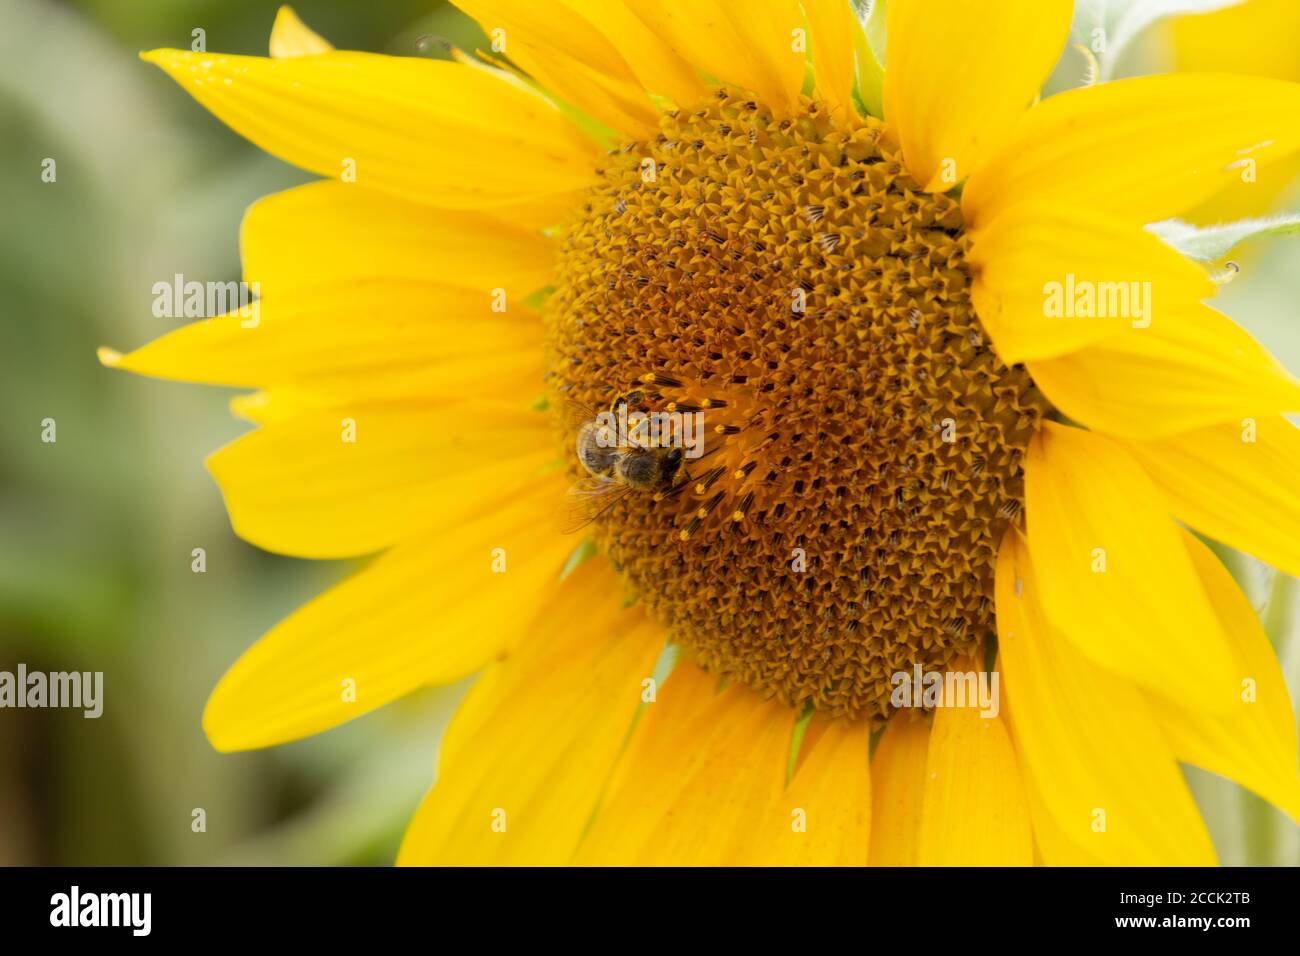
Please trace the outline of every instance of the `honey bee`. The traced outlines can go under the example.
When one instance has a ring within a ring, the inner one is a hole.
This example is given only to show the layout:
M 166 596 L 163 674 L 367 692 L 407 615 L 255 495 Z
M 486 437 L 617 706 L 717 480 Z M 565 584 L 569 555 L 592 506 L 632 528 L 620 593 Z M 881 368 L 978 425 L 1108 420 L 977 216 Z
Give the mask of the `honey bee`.
M 620 441 L 608 419 L 602 421 L 595 410 L 570 400 L 565 407 L 565 422 L 575 435 L 574 446 L 579 463 L 586 474 L 569 488 L 560 522 L 562 533 L 571 533 L 584 527 L 629 494 L 661 495 L 673 492 L 690 480 L 685 466 L 683 448 L 662 442 L 652 443 L 632 429 L 624 442 Z

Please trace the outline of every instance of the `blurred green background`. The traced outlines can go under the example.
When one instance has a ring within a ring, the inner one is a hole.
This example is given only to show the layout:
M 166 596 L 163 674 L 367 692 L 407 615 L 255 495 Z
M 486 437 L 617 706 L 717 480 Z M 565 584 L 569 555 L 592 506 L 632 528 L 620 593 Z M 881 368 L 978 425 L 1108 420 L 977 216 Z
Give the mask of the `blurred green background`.
M 237 227 L 252 200 L 310 178 L 241 141 L 135 53 L 159 46 L 187 47 L 199 26 L 211 51 L 264 55 L 277 4 L 274 0 L 0 0 L 0 401 L 0 669 L 104 671 L 104 717 L 86 721 L 79 711 L 0 710 L 0 864 L 390 863 L 405 823 L 432 779 L 438 737 L 463 688 L 429 690 L 317 738 L 263 752 L 224 756 L 212 751 L 199 726 L 204 701 L 225 668 L 265 629 L 350 569 L 344 564 L 303 562 L 267 555 L 235 539 L 202 458 L 246 429 L 227 410 L 228 391 L 139 379 L 99 367 L 95 347 L 133 348 L 182 322 L 152 316 L 152 283 L 179 273 L 201 281 L 238 279 Z M 408 55 L 438 55 L 421 37 L 446 37 L 472 50 L 479 35 L 470 22 L 436 0 L 381 0 L 371 3 L 303 1 L 294 6 L 305 22 L 339 46 Z M 1300 298 L 1300 242 L 1247 251 L 1244 273 L 1226 290 L 1222 305 L 1299 371 L 1300 347 L 1293 306 Z M 1300 830 L 1257 799 L 1208 774 L 1189 772 L 1224 863 L 1300 863 Z M 1252 598 L 1269 618 L 1295 698 L 1300 681 L 1295 584 L 1250 561 L 1229 556 Z M 1129 73 L 1162 63 L 1159 38 L 1149 38 L 1125 59 Z M 191 571 L 191 551 L 206 549 L 206 574 Z M 57 443 L 41 442 L 41 421 L 56 421 Z M 45 158 L 57 161 L 57 183 L 40 181 Z M 195 807 L 206 811 L 206 833 L 190 829 Z M 1083 67 L 1066 58 L 1055 82 Z

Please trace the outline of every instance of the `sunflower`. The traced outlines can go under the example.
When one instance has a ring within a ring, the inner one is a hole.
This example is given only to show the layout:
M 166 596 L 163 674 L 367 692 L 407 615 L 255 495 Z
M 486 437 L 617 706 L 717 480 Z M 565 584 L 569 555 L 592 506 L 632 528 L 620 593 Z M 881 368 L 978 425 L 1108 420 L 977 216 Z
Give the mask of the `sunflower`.
M 1199 534 L 1300 574 L 1300 437 L 1283 414 L 1300 408 L 1300 385 L 1242 330 L 1205 303 L 1217 287 L 1205 270 L 1143 227 L 1199 204 L 1231 181 L 1243 156 L 1267 162 L 1300 151 L 1300 85 L 1257 77 L 1174 74 L 1119 80 L 1036 99 L 1071 29 L 1068 0 L 892 1 L 865 21 L 843 0 L 457 0 L 492 40 L 492 51 L 440 61 L 337 51 L 282 9 L 265 58 L 159 50 L 143 56 L 263 150 L 326 178 L 255 202 L 241 227 L 244 279 L 259 286 L 256 310 L 187 325 L 105 364 L 147 375 L 256 389 L 233 403 L 257 428 L 209 458 L 238 535 L 269 551 L 317 559 L 376 555 L 363 570 L 291 615 L 248 649 L 213 690 L 203 726 L 220 751 L 268 746 L 328 729 L 421 687 L 479 674 L 443 740 L 436 782 L 408 827 L 399 863 L 1205 864 L 1216 856 L 1178 763 L 1229 776 L 1300 820 L 1295 721 L 1281 671 L 1252 607 Z M 581 536 L 554 530 L 568 488 L 590 486 L 565 409 L 621 407 L 638 415 L 703 416 L 702 451 L 657 485 L 600 498 Z M 969 679 L 998 693 L 984 702 L 912 693 Z

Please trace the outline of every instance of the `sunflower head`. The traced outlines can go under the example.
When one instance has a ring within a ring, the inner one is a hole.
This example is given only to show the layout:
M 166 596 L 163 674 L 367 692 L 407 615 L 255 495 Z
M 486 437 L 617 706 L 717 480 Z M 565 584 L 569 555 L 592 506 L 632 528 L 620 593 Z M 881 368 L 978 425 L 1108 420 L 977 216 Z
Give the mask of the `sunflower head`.
M 992 629 L 992 576 L 997 544 L 1023 502 L 1023 452 L 1047 406 L 1024 369 L 1000 362 L 971 305 L 967 238 L 958 201 L 918 187 L 879 120 L 832 112 L 812 99 L 776 112 L 744 91 L 722 87 L 694 106 L 666 114 L 656 134 L 609 151 L 564 237 L 548 316 L 549 380 L 558 396 L 603 409 L 635 392 L 644 411 L 700 413 L 706 433 L 687 480 L 665 496 L 627 495 L 597 517 L 596 538 L 638 596 L 705 668 L 786 702 L 837 715 L 887 717 L 892 674 L 914 668 L 942 669 Z

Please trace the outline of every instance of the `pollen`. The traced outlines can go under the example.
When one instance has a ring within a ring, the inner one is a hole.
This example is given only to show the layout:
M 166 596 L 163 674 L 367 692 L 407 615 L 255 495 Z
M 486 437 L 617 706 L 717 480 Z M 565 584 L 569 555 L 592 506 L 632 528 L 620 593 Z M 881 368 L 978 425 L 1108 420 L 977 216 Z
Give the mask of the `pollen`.
M 1000 362 L 971 307 L 967 243 L 958 201 L 919 189 L 881 123 L 869 118 L 845 121 L 806 99 L 792 115 L 777 115 L 742 92 L 721 88 L 701 109 L 666 113 L 654 140 L 626 144 L 604 158 L 598 180 L 564 237 L 556 286 L 548 310 L 549 388 L 554 396 L 603 411 L 625 403 L 635 412 L 698 412 L 704 426 L 673 487 L 625 493 L 592 520 L 589 531 L 637 597 L 704 669 L 794 706 L 811 705 L 829 715 L 887 719 L 892 676 L 915 665 L 933 671 L 977 650 L 994 632 L 992 593 L 996 548 L 1005 527 L 1021 519 L 1024 450 L 1048 407 L 1024 368 Z M 571 478 L 583 474 L 568 443 Z

